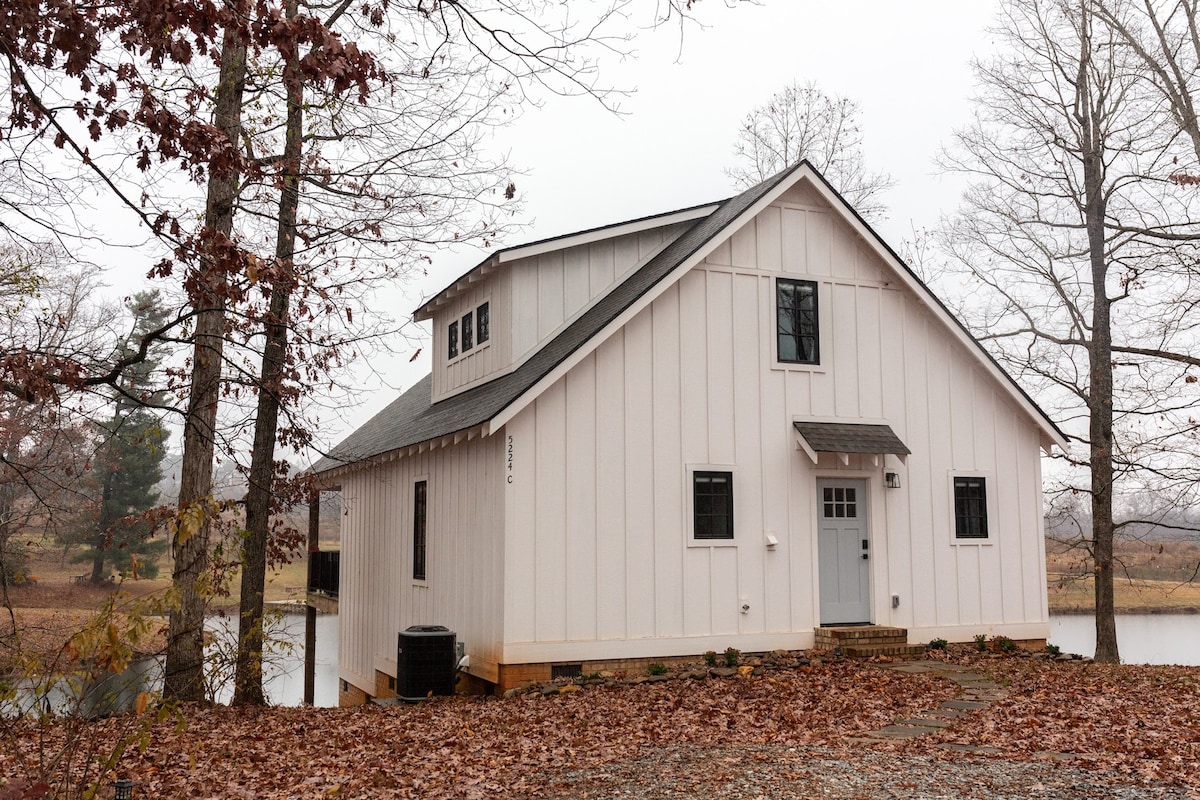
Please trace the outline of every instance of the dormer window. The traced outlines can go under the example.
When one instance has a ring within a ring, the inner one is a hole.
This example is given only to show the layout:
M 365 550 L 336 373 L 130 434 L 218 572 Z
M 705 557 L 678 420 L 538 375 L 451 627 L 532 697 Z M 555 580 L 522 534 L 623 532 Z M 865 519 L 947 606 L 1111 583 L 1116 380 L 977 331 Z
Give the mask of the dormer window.
M 481 345 L 489 340 L 490 334 L 490 304 L 484 301 L 476 310 L 476 327 L 477 341 Z
M 490 338 L 490 302 L 484 302 L 449 324 L 447 330 L 447 359 L 453 360 L 487 343 Z

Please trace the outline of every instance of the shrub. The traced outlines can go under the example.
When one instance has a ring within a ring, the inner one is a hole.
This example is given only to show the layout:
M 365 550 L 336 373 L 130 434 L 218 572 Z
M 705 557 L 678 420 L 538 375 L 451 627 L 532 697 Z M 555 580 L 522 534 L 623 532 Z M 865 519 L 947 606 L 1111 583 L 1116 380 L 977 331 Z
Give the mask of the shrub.
M 709 667 L 715 667 L 718 662 L 718 654 L 714 651 L 706 651 L 703 656 L 705 664 Z
M 945 650 L 948 644 L 947 640 L 943 638 L 934 638 L 928 643 L 927 648 L 933 650 Z
M 1045 650 L 1046 653 L 1051 656 L 1056 656 L 1060 655 L 1061 651 L 1060 647 L 1053 644 L 1047 643 Z
M 668 671 L 667 665 L 660 662 L 656 662 L 649 665 L 647 669 L 648 674 L 655 676 L 665 675 Z
M 1011 638 L 1004 636 L 995 636 L 992 641 L 992 646 L 996 652 L 1005 653 L 1011 653 L 1017 650 L 1017 644 Z
M 729 647 L 725 650 L 724 655 L 726 666 L 733 667 L 738 665 L 741 653 L 737 648 Z
M 974 636 L 974 641 L 977 648 L 981 652 L 986 650 L 988 646 L 987 643 L 987 638 L 985 634 L 981 634 Z

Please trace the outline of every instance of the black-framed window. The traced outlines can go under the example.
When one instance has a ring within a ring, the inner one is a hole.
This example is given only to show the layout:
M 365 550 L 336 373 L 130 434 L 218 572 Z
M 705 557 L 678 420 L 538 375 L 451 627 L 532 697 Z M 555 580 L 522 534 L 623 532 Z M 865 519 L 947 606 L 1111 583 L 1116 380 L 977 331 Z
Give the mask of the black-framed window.
M 698 540 L 725 540 L 734 538 L 733 494 L 732 490 L 733 478 L 732 472 L 722 471 L 694 471 L 693 476 L 693 486 L 694 538 Z
M 476 319 L 476 333 L 477 343 L 481 345 L 489 340 L 490 336 L 490 302 L 484 302 L 477 308 L 475 313 Z
M 811 364 L 819 364 L 818 290 L 817 282 L 779 278 L 776 282 L 777 320 L 777 354 L 779 362 Z
M 955 534 L 957 539 L 987 539 L 988 533 L 986 479 L 982 477 L 973 477 L 955 476 L 954 483 Z
M 414 483 L 413 541 L 413 580 L 426 580 L 427 524 L 427 481 L 422 480 Z
M 473 348 L 473 332 L 472 327 L 473 314 L 469 312 L 461 318 L 461 326 L 462 352 L 465 353 Z
M 458 333 L 458 321 L 450 323 L 448 327 L 448 358 L 454 358 L 459 354 Z

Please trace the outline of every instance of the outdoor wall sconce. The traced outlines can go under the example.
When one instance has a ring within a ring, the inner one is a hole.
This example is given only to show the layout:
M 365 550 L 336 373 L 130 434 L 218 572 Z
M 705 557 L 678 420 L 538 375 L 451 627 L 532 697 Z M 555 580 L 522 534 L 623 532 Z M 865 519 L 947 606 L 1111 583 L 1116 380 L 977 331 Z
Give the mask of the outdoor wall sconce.
M 887 488 L 892 489 L 902 488 L 899 474 L 894 472 L 887 472 L 885 475 L 885 483 Z

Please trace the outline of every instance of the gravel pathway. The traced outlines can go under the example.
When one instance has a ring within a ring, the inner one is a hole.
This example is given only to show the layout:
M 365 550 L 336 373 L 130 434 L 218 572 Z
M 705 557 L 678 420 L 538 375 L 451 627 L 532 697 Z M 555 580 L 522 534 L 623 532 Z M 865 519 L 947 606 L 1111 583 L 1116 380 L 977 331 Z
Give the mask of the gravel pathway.
M 933 799 L 984 798 L 995 800 L 1026 798 L 1052 799 L 1100 798 L 1192 800 L 1197 796 L 1182 788 L 1134 784 L 1129 777 L 1094 771 L 1053 761 L 1017 761 L 991 756 L 951 754 L 946 757 L 903 755 L 866 749 L 851 752 L 817 748 L 809 749 L 763 746 L 732 746 L 717 750 L 676 745 L 648 751 L 636 760 L 594 771 L 568 771 L 547 777 L 553 789 L 545 796 L 559 800 L 675 800 L 695 798 L 710 800 L 794 800 L 802 798 L 912 798 Z

